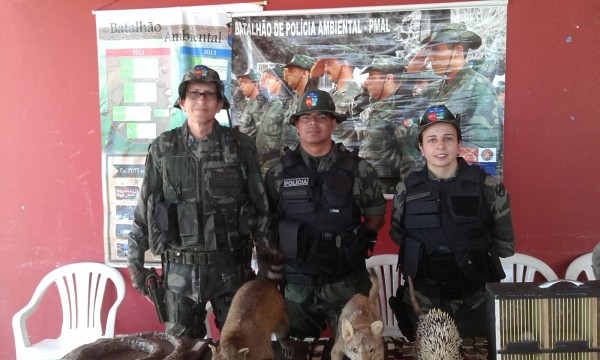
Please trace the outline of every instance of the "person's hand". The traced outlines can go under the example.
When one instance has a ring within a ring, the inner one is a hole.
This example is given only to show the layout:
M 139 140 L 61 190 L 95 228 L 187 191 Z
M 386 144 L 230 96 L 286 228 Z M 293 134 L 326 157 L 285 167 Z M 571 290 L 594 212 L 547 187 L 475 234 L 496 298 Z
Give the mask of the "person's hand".
M 143 295 L 147 297 L 148 293 L 146 287 L 146 280 L 147 276 L 151 274 L 151 270 L 147 269 L 142 266 L 138 265 L 130 265 L 128 268 L 130 273 L 130 277 L 134 288 Z
M 427 58 L 429 54 L 429 51 L 427 47 L 422 47 L 415 55 L 410 61 L 406 69 L 406 73 L 420 72 L 424 71 L 427 66 Z
M 325 71 L 325 60 L 321 58 L 319 58 L 312 67 L 310 71 L 310 78 L 318 78 L 324 75 Z

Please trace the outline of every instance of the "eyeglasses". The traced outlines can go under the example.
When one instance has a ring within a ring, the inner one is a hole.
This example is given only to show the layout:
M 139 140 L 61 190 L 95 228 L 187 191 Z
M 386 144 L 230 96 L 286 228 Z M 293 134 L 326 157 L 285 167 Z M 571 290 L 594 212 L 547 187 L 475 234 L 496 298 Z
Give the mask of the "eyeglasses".
M 326 113 L 320 113 L 313 115 L 306 114 L 300 115 L 297 120 L 303 123 L 308 123 L 312 121 L 314 118 L 314 121 L 318 123 L 322 123 L 333 118 L 330 114 Z
M 197 100 L 203 96 L 205 100 L 209 101 L 213 101 L 218 99 L 219 93 L 214 91 L 204 91 L 204 92 L 193 90 L 195 91 L 186 91 L 186 98 L 188 98 L 191 100 Z

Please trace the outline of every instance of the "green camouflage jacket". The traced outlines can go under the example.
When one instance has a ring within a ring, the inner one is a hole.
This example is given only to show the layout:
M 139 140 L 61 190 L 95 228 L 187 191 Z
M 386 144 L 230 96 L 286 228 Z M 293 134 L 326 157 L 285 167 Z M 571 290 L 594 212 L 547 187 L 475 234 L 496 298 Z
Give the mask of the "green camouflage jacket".
M 360 117 L 365 124 L 364 139 L 360 147 L 359 155 L 371 163 L 375 168 L 380 177 L 404 178 L 413 170 L 423 165 L 422 157 L 416 145 L 416 140 L 418 121 L 404 118 L 408 113 L 407 104 L 413 103 L 412 94 L 402 92 L 398 90 L 390 97 L 373 103 L 360 113 Z
M 155 139 L 150 146 L 146 159 L 144 176 L 135 211 L 132 229 L 129 235 L 128 244 L 128 264 L 143 266 L 145 254 L 150 248 L 148 233 L 148 207 L 150 199 L 159 196 L 163 196 L 167 191 L 172 192 L 172 185 L 162 182 L 166 177 L 163 167 L 161 150 L 174 145 L 163 143 L 165 132 Z M 255 144 L 245 134 L 238 134 L 237 138 L 239 142 L 237 147 L 240 160 L 240 170 L 245 178 L 243 191 L 257 212 L 257 221 L 255 229 L 251 229 L 253 237 L 260 247 L 267 245 L 270 231 L 268 220 L 269 208 L 264 186 L 257 159 Z M 231 134 L 232 130 L 221 125 L 215 120 L 213 131 L 207 137 L 209 152 L 221 138 L 224 132 Z M 183 142 L 187 148 L 190 156 L 197 157 L 197 153 L 193 152 L 190 148 L 192 141 L 189 132 L 187 121 L 177 130 L 177 142 Z M 197 188 L 202 189 L 207 188 L 202 182 Z M 204 234 L 210 234 L 210 229 L 205 229 Z M 227 204 L 233 200 L 223 199 Z M 215 241 L 210 239 L 204 239 L 204 241 Z M 209 156 L 207 152 L 202 157 Z M 202 210 L 202 205 L 196 207 Z M 201 198 L 195 201 L 201 202 Z
M 351 111 L 350 110 L 351 105 L 355 97 L 359 94 L 361 90 L 360 86 L 357 82 L 352 80 L 345 83 L 343 87 L 341 88 L 330 91 L 331 96 L 336 106 L 336 112 L 348 116 L 348 118 L 343 122 L 337 125 L 337 127 L 332 134 L 332 140 L 335 142 L 342 142 L 347 147 L 356 147 L 358 139 L 353 120 L 349 115 Z
M 452 81 L 439 81 L 430 85 L 424 93 L 430 100 L 431 105 L 444 104 L 454 115 L 461 114 L 462 146 L 466 148 L 475 147 L 500 149 L 501 122 L 499 116 L 499 105 L 494 87 L 487 78 L 470 68 L 463 68 Z

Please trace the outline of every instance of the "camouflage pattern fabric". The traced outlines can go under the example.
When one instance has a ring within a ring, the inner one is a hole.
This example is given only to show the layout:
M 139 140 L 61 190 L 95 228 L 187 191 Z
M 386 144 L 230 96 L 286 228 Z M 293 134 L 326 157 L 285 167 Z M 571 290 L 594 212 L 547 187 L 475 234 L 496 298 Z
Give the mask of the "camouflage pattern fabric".
M 298 143 L 298 136 L 295 127 L 291 125 L 285 116 L 286 110 L 282 101 L 276 97 L 268 101 L 264 106 L 257 132 L 256 140 L 256 144 L 261 164 L 261 171 L 264 176 L 269 168 L 277 162 L 282 154 L 282 149 L 286 146 L 292 148 Z
M 461 114 L 462 147 L 494 148 L 499 149 L 501 140 L 500 136 L 501 124 L 499 113 L 499 104 L 494 87 L 487 78 L 470 68 L 465 67 L 459 71 L 456 77 L 450 81 L 441 81 L 431 84 L 424 93 L 429 99 L 431 105 L 445 104 L 454 115 Z
M 416 142 L 418 126 L 418 121 L 409 117 L 414 113 L 408 104 L 412 99 L 410 94 L 399 91 L 387 98 L 373 103 L 359 114 L 362 121 L 365 125 L 364 138 L 360 147 L 359 155 L 372 164 L 382 179 L 393 179 L 391 186 L 395 185 L 398 181 L 405 178 L 409 173 L 423 165 L 423 160 Z M 384 190 L 388 193 L 393 193 L 393 188 Z
M 249 136 L 251 139 L 256 140 L 258 129 L 262 116 L 263 107 L 265 103 L 263 99 L 256 98 L 254 99 L 247 99 L 245 104 L 241 111 L 238 125 L 241 132 Z
M 128 258 L 128 266 L 144 266 L 144 254 L 149 250 L 148 227 L 148 201 L 153 194 L 171 191 L 172 185 L 162 181 L 165 176 L 162 149 L 167 149 L 181 143 L 191 146 L 189 130 L 186 122 L 183 126 L 175 130 L 177 134 L 172 143 L 163 143 L 168 137 L 162 135 L 155 139 L 151 145 L 146 159 L 145 172 L 142 186 L 138 199 L 138 204 L 134 213 L 134 219 L 128 242 L 129 247 Z M 252 236 L 260 246 L 267 246 L 269 235 L 269 225 L 268 218 L 269 208 L 261 175 L 254 142 L 244 134 L 239 134 L 237 150 L 240 161 L 240 171 L 244 174 L 245 180 L 244 193 L 256 210 L 257 214 L 256 226 L 250 230 Z M 199 275 L 199 266 L 195 265 L 173 264 L 178 265 L 171 268 L 173 278 L 167 277 L 167 283 L 179 293 L 184 294 L 195 300 L 198 296 L 193 289 L 197 289 L 200 280 Z M 250 259 L 248 254 L 248 264 L 241 257 L 236 264 L 224 264 L 217 266 L 210 272 L 229 273 L 235 273 L 237 278 L 243 277 Z M 220 141 L 233 131 L 220 125 L 215 121 L 213 130 L 206 140 L 206 148 L 215 148 Z M 214 248 L 215 241 L 214 234 L 214 223 L 212 228 L 204 228 L 204 244 L 197 244 L 197 248 L 201 249 Z M 219 200 L 219 204 L 212 204 L 212 206 L 227 208 L 228 204 L 232 203 L 233 199 L 225 197 Z M 196 179 L 198 189 L 206 189 L 205 179 Z M 210 156 L 208 152 L 204 152 L 200 150 L 189 156 Z M 229 235 L 235 238 L 241 235 L 237 233 Z M 198 205 L 193 207 L 201 210 L 204 206 Z M 201 199 L 186 199 L 197 201 L 200 205 Z M 205 165 L 212 166 L 204 161 Z M 199 219 L 203 214 L 198 214 Z
M 329 92 L 336 106 L 336 113 L 350 115 L 350 107 L 355 98 L 361 91 L 360 85 L 356 81 L 352 80 L 345 83 L 343 87 Z M 332 134 L 332 140 L 337 143 L 340 142 L 344 144 L 347 148 L 352 149 L 359 146 L 357 133 L 356 133 L 354 121 L 350 118 L 348 118 L 343 122 L 339 124 Z

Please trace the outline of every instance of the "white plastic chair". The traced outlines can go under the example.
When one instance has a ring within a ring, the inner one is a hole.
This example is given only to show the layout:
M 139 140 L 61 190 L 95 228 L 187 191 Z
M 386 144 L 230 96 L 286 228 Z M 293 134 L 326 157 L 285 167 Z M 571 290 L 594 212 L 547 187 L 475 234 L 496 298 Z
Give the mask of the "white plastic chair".
M 533 282 L 535 278 L 535 274 L 539 273 L 548 281 L 556 280 L 558 277 L 554 271 L 545 263 L 543 261 L 532 256 L 520 253 L 515 253 L 513 256 L 505 258 L 501 258 L 502 266 L 506 275 L 502 282 Z
M 123 300 L 125 293 L 125 282 L 120 272 L 111 266 L 100 263 L 83 262 L 66 265 L 53 270 L 41 280 L 28 304 L 14 315 L 12 321 L 16 350 L 16 356 L 17 360 L 52 359 L 59 359 L 81 345 L 93 342 L 100 338 L 114 336 L 115 321 L 117 309 Z M 46 291 L 52 284 L 56 284 L 61 301 L 63 318 L 60 336 L 56 339 L 46 339 L 31 345 L 26 325 L 26 321 L 38 308 Z M 114 283 L 116 290 L 116 299 L 107 314 L 105 331 L 102 328 L 101 313 L 106 284 L 109 279 Z
M 584 273 L 588 280 L 596 280 L 593 270 L 592 265 L 592 254 L 591 252 L 580 256 L 573 261 L 568 267 L 565 274 L 565 279 L 570 280 L 578 280 L 581 273 Z
M 391 296 L 395 296 L 397 288 L 403 283 L 402 274 L 396 270 L 398 259 L 398 254 L 382 254 L 375 255 L 366 260 L 366 267 L 374 269 L 377 275 L 380 287 L 379 289 L 378 304 L 384 324 L 383 336 L 395 337 L 397 338 L 404 337 L 398 326 L 398 324 L 393 312 L 389 305 L 388 300 Z

